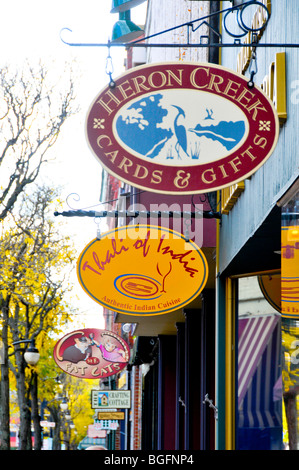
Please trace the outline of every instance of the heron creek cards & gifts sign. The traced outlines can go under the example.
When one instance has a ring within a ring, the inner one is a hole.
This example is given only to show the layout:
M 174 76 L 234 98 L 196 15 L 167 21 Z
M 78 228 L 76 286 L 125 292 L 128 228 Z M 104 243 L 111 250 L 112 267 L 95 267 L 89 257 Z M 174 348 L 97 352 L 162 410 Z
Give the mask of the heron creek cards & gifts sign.
M 56 344 L 54 348 L 54 359 L 56 363 L 62 370 L 70 375 L 81 378 L 90 379 L 104 378 L 116 374 L 125 368 L 130 358 L 130 352 L 129 347 L 125 341 L 118 335 L 111 331 L 105 330 L 87 328 L 74 331 L 63 336 Z
M 87 140 L 94 154 L 108 172 L 121 180 L 139 188 L 159 193 L 174 194 L 185 194 L 204 193 L 226 187 L 243 180 L 255 172 L 270 156 L 276 145 L 279 133 L 279 121 L 273 103 L 257 85 L 249 89 L 247 78 L 221 66 L 212 64 L 186 63 L 170 63 L 148 64 L 131 69 L 114 81 L 117 85 L 113 88 L 106 86 L 95 99 L 88 112 L 86 123 Z
M 77 264 L 77 273 L 80 284 L 87 294 L 106 308 L 131 315 L 156 315 L 163 314 L 179 309 L 196 298 L 205 286 L 208 275 L 208 266 L 204 255 L 196 244 L 192 241 L 186 242 L 182 234 L 161 227 L 142 225 L 136 226 L 123 226 L 103 234 L 100 240 L 96 239 L 87 245 L 79 257 Z

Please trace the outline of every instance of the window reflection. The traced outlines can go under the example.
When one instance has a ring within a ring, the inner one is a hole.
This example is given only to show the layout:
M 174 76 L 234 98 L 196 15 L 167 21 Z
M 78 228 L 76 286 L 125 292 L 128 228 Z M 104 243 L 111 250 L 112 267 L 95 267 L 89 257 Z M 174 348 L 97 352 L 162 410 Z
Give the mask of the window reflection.
M 282 363 L 283 369 L 282 374 L 283 392 L 284 414 L 284 440 L 286 447 L 291 450 L 297 450 L 299 447 L 299 405 L 298 401 L 299 391 L 299 191 L 294 198 L 282 207 L 281 248 L 281 294 L 282 316 Z
M 239 279 L 238 300 L 238 425 L 237 446 L 238 450 L 282 450 L 282 397 L 281 374 L 281 325 L 280 302 L 280 271 L 259 276 L 253 276 Z

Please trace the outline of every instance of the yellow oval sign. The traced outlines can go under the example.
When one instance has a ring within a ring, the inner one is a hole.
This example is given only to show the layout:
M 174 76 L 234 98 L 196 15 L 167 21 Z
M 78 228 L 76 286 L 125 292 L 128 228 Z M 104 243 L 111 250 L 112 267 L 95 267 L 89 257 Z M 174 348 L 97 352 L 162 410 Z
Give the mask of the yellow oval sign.
M 87 294 L 106 308 L 131 315 L 155 315 L 164 314 L 181 308 L 196 298 L 203 289 L 206 283 L 208 275 L 208 265 L 204 255 L 198 246 L 193 241 L 186 241 L 182 234 L 158 226 L 137 225 L 139 226 L 124 226 L 103 234 L 101 240 L 95 239 L 89 243 L 79 257 L 77 265 L 77 273 L 80 284 Z

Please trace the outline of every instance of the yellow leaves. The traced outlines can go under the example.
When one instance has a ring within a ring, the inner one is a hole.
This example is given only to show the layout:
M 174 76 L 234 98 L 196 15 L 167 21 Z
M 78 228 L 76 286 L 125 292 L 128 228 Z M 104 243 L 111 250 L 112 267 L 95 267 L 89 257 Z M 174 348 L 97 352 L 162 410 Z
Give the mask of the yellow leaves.
M 288 392 L 295 384 L 296 386 L 296 381 L 293 380 L 293 382 L 291 379 L 288 371 L 284 370 L 282 372 L 282 377 L 284 389 L 285 392 Z
M 285 392 L 289 391 L 293 387 L 294 387 L 298 384 L 299 376 L 299 328 L 296 326 L 291 326 L 287 328 L 283 324 L 282 331 L 282 342 L 283 356 L 284 360 L 282 373 L 284 389 Z
M 42 349 L 44 344 L 47 340 L 48 336 L 48 333 L 44 330 L 43 329 L 37 337 L 35 342 L 36 344 L 37 349 L 41 350 Z
M 8 291 L 5 287 L 1 286 L 0 291 L 0 297 L 1 301 L 5 301 L 7 300 L 7 296 L 9 292 Z
M 31 237 L 27 237 L 24 239 L 24 243 L 29 246 L 30 246 L 34 244 L 34 239 Z

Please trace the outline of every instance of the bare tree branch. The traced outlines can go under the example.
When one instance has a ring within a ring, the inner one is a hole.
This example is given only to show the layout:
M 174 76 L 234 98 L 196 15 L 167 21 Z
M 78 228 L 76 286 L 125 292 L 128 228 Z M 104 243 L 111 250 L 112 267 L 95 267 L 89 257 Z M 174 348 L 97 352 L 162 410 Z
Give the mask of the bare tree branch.
M 74 87 L 70 70 L 70 77 L 62 89 L 50 82 L 48 70 L 41 63 L 35 68 L 27 64 L 21 72 L 17 71 L 12 72 L 7 68 L 0 69 L 0 108 L 1 112 L 0 123 L 1 140 L 0 145 L 0 220 L 4 219 L 13 208 L 26 186 L 34 182 L 39 174 L 42 166 L 46 161 L 46 155 L 49 149 L 54 145 L 67 118 L 76 112 L 74 105 Z

